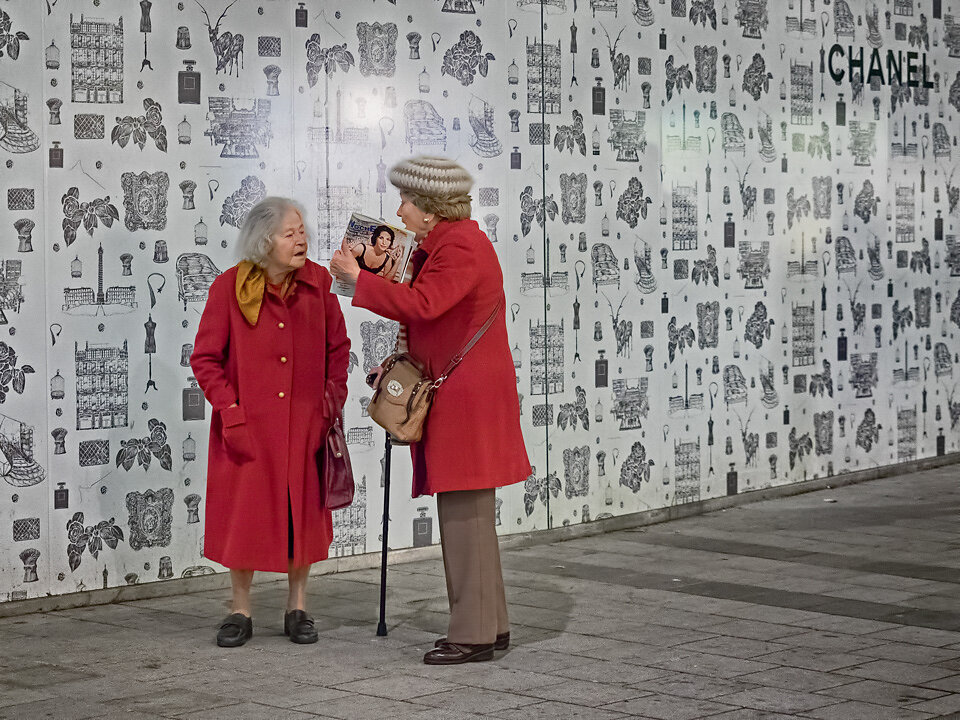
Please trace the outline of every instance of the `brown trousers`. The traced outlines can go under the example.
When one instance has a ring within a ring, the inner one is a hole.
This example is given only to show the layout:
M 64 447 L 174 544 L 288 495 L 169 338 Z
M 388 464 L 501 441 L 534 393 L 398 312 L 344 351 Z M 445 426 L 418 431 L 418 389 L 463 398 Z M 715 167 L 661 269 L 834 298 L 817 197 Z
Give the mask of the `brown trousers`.
M 450 642 L 465 644 L 489 644 L 494 642 L 496 635 L 507 632 L 509 628 L 498 541 L 495 528 L 495 489 L 442 492 L 437 494 L 438 515 L 450 614 L 447 638 Z

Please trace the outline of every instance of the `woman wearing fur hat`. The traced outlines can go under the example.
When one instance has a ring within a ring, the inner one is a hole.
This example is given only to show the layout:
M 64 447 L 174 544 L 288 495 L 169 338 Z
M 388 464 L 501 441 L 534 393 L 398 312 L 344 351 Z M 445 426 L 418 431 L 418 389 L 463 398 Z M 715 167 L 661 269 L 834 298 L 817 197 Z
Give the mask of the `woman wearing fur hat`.
M 531 471 L 520 428 L 515 372 L 507 337 L 502 270 L 490 241 L 470 217 L 472 178 L 462 167 L 445 158 L 421 156 L 401 162 L 390 170 L 389 179 L 400 191 L 401 203 L 397 213 L 408 230 L 415 232 L 420 245 L 412 257 L 413 279 L 410 284 L 397 284 L 361 270 L 351 252 L 337 251 L 331 261 L 331 271 L 339 280 L 356 285 L 352 303 L 405 325 L 409 352 L 424 365 L 429 376 L 436 378 L 493 314 L 494 322 L 436 392 L 421 441 L 411 445 L 413 464 L 413 496 L 436 494 L 450 612 L 448 632 L 424 658 L 426 664 L 454 664 L 492 659 L 495 651 L 509 646 L 509 628 L 495 524 L 495 488 L 526 480 Z

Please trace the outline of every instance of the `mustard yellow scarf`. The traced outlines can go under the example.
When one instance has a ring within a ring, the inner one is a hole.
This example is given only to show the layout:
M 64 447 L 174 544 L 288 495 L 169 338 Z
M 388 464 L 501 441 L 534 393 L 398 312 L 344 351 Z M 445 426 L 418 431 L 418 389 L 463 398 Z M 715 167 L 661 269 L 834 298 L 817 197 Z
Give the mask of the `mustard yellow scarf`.
M 239 263 L 235 286 L 236 297 L 241 311 L 244 317 L 252 326 L 256 326 L 266 287 L 266 275 L 263 268 L 249 261 L 245 260 Z M 292 290 L 295 273 L 291 272 L 284 280 L 279 292 L 281 299 L 285 299 Z

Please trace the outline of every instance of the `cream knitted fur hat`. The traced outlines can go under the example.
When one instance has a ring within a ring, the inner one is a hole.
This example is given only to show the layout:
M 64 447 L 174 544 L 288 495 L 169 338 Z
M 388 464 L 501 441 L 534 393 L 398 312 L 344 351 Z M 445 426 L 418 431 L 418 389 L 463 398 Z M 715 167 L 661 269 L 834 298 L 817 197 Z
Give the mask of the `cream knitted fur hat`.
M 389 181 L 401 191 L 408 191 L 421 197 L 444 202 L 469 202 L 469 192 L 473 184 L 473 179 L 464 168 L 447 158 L 421 155 L 402 161 L 389 170 Z

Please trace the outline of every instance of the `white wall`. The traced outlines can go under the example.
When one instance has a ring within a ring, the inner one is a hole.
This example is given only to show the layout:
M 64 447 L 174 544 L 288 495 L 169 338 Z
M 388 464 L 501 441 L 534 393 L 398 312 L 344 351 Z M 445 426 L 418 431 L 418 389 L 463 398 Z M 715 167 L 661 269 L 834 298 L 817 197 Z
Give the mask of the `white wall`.
M 294 196 L 306 206 L 316 239 L 311 255 L 323 262 L 342 234 L 342 210 L 392 217 L 399 198 L 379 173 L 410 153 L 445 152 L 475 174 L 474 216 L 492 235 L 504 268 L 525 435 L 535 477 L 499 492 L 501 533 L 529 531 L 930 456 L 957 449 L 954 366 L 960 317 L 956 138 L 960 96 L 960 3 L 820 0 L 523 0 L 503 4 L 478 0 L 306 3 L 307 27 L 296 26 L 296 1 L 204 0 L 225 46 L 227 33 L 243 35 L 243 54 L 221 71 L 197 0 L 153 2 L 145 33 L 139 5 L 125 0 L 11 0 L 0 7 L 9 43 L 0 59 L 3 117 L 2 228 L 4 342 L 17 356 L 0 369 L 0 447 L 7 459 L 0 488 L 0 602 L 221 570 L 202 557 L 207 420 L 183 416 L 190 386 L 183 346 L 193 341 L 208 280 L 234 263 L 235 224 L 259 192 Z M 357 477 L 366 485 L 352 511 L 338 514 L 336 554 L 373 552 L 378 546 L 383 434 L 362 412 L 365 370 L 390 350 L 391 329 L 366 312 L 344 307 L 355 354 L 346 419 Z M 924 53 L 932 90 L 835 83 L 819 58 L 837 41 L 845 49 Z M 98 83 L 110 72 L 100 56 L 85 69 L 70 18 L 122 24 L 122 71 L 115 89 L 85 101 L 84 72 Z M 435 516 L 432 498 L 409 499 L 409 459 L 395 450 L 391 546 L 414 545 L 414 523 Z M 185 59 L 195 61 L 201 84 L 198 105 L 177 94 Z M 150 466 L 123 468 L 122 442 L 143 444 Z M 350 54 L 327 73 L 310 62 L 341 43 Z M 129 358 L 107 369 L 92 357 L 125 347 Z M 95 421 L 90 404 L 113 407 L 110 421 Z M 98 301 L 98 249 L 103 246 L 103 297 Z M 63 152 L 62 168 L 49 163 L 55 143 Z M 207 244 L 195 242 L 200 219 L 207 225 Z M 59 67 L 46 63 L 52 43 L 59 49 Z M 19 122 L 14 88 L 27 98 Z M 536 359 L 546 330 L 551 352 Z M 189 144 L 178 139 L 183 120 L 189 123 Z M 68 216 L 80 221 L 75 234 L 63 225 Z M 112 134 L 132 130 L 124 148 Z M 192 207 L 180 187 L 194 183 Z M 90 233 L 82 219 L 99 217 Z

